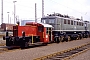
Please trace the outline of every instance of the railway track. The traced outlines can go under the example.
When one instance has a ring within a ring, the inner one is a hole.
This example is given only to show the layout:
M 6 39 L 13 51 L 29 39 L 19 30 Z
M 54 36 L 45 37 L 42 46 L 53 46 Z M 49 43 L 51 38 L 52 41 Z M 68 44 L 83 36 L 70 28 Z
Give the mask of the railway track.
M 1 44 L 0 45 L 1 46 L 5 46 L 5 44 L 3 43 Z
M 0 45 L 0 53 L 8 52 L 17 50 L 21 50 L 20 49 L 19 47 L 15 47 L 13 50 L 13 47 L 8 47 L 4 45 L 6 44 L 3 43 L 1 44 Z M 34 48 L 39 47 L 37 46 L 32 46 L 30 47 L 28 48 Z M 49 46 L 53 44 L 57 44 L 55 43 L 50 44 L 46 45 Z M 39 45 L 40 48 L 41 47 L 45 47 L 43 45 Z M 73 40 L 73 41 L 77 41 L 78 40 Z M 66 42 L 62 42 L 60 43 L 64 43 Z M 72 41 L 68 41 L 71 42 L 72 42 Z M 83 39 L 82 38 L 82 40 L 83 40 Z
M 18 47 L 12 47 L 4 46 L 0 46 L 0 54 L 6 52 L 10 52 L 18 50 L 22 50 Z
M 2 45 L 0 45 L 0 54 L 5 52 L 12 52 L 12 51 L 16 51 L 16 50 L 22 50 L 20 47 L 20 46 L 11 46 L 11 47 L 8 47 L 8 46 L 2 46 Z M 46 45 L 29 46 L 28 48 L 25 48 L 25 49 L 29 49 L 29 48 L 36 48 L 36 47 L 40 47 L 40 48 L 46 46 Z M 50 44 L 51 45 L 51 44 Z M 24 49 L 23 50 L 24 50 Z
M 4 45 L 6 44 L 3 43 L 1 44 L 0 45 L 0 53 L 13 51 L 17 50 L 21 50 L 20 49 L 19 47 L 8 47 Z M 39 46 L 40 47 L 44 47 L 45 45 L 43 46 L 44 45 L 40 45 L 36 46 L 31 46 L 27 48 L 35 48 Z M 47 45 L 48 46 L 52 45 L 52 44 L 58 44 L 56 43 L 52 43 Z M 60 43 L 64 43 L 66 42 L 62 42 Z M 72 40 L 75 41 L 77 40 Z M 68 41 L 71 42 L 73 41 Z M 83 39 L 82 38 L 82 40 L 83 40 Z
M 39 58 L 33 59 L 36 60 L 67 60 L 74 57 L 75 56 L 76 56 L 90 49 L 90 43 L 86 43 L 88 44 L 84 44 L 80 46 L 75 46 L 77 47 L 72 48 L 62 51 L 58 52 L 45 56 Z

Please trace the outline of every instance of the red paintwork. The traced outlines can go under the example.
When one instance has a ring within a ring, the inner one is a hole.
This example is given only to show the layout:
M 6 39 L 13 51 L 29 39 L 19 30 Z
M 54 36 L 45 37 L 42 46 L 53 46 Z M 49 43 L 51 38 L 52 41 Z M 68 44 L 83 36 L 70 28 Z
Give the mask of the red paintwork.
M 36 36 L 37 34 L 37 27 L 35 26 L 18 26 L 18 36 L 22 36 L 22 31 L 26 32 L 25 33 L 25 36 L 30 36 L 28 35 L 32 36 L 32 35 Z
M 40 42 L 48 43 L 49 41 L 49 35 L 47 34 L 46 33 L 46 27 L 45 27 L 42 25 L 38 23 L 28 22 L 28 24 L 27 22 L 25 26 L 15 26 L 13 27 L 14 33 L 13 31 L 13 36 L 22 36 L 22 31 L 26 32 L 25 33 L 25 36 L 33 36 L 31 35 L 36 36 L 40 36 Z M 46 34 L 47 35 L 47 39 L 46 36 Z M 40 29 L 38 28 L 41 27 Z M 40 31 L 41 30 L 43 31 Z
M 41 32 L 38 31 L 38 27 L 37 30 L 37 35 L 41 36 L 40 37 L 40 41 L 46 43 L 50 42 L 49 41 L 49 35 L 47 34 L 46 33 L 46 27 L 45 27 L 42 25 L 38 23 L 32 22 L 33 23 L 29 22 L 25 24 L 29 25 L 30 23 L 30 25 L 37 26 L 42 26 L 43 31 Z M 46 34 L 48 36 L 48 38 L 46 38 Z
M 46 33 L 46 28 L 44 28 L 44 41 L 45 43 L 49 42 L 49 35 Z M 48 37 L 48 38 L 46 38 L 46 34 Z
M 22 33 L 23 31 L 25 32 L 25 36 L 32 36 L 33 35 L 33 36 L 36 36 L 37 35 L 37 27 L 36 26 L 14 26 L 14 27 L 17 27 L 16 29 L 14 28 L 14 30 L 16 30 L 17 32 L 15 32 L 15 34 L 13 34 L 14 36 L 22 36 Z M 16 34 L 17 33 L 17 34 Z

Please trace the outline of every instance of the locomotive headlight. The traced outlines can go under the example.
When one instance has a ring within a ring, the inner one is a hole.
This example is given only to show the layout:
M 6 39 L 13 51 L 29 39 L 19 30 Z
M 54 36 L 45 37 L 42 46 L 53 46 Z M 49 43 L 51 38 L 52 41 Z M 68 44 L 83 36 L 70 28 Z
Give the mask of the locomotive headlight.
M 46 35 L 46 38 L 48 38 L 48 35 Z
M 22 35 L 23 33 L 25 31 L 22 31 Z
M 74 33 L 76 33 L 75 31 Z
M 12 36 L 14 35 L 10 35 L 10 37 Z

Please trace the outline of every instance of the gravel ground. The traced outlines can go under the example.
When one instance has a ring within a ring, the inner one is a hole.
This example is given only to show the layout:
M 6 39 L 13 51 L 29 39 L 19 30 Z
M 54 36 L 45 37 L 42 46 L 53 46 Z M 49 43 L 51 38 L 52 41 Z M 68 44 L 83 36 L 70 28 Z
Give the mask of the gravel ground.
M 1 40 L 0 38 L 0 46 L 2 46 L 6 44 L 6 41 L 5 40 Z
M 69 60 L 90 60 L 90 50 L 89 50 L 85 52 L 75 57 L 74 57 L 71 59 Z
M 22 50 L 18 50 L 9 52 L 1 53 L 0 56 L 0 60 L 32 60 L 36 58 L 50 54 L 61 51 L 71 48 L 75 47 L 76 46 L 77 46 L 90 42 L 90 38 L 86 38 L 88 39 L 79 40 L 75 41 L 67 42 L 56 44 L 55 43 L 47 46 L 44 46 L 32 48 Z

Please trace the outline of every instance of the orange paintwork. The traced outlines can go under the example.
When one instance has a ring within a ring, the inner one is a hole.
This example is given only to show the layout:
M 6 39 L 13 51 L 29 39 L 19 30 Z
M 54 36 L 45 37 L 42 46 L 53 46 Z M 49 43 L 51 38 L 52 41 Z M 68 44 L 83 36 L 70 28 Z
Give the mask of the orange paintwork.
M 22 35 L 23 30 L 25 32 L 25 36 L 33 36 L 31 35 L 36 36 L 37 34 L 37 27 L 33 26 L 35 27 L 31 26 L 14 26 L 13 28 L 14 32 L 13 30 L 13 36 L 22 36 Z
M 46 32 L 46 28 L 44 28 L 44 39 L 43 39 L 45 43 L 49 42 L 49 36 Z M 46 38 L 46 36 L 47 36 L 47 37 Z
M 22 36 L 22 32 L 24 31 L 25 32 L 25 36 L 33 36 L 31 35 L 36 36 L 37 34 L 37 27 L 29 26 L 18 26 L 18 36 Z
M 25 36 L 32 36 L 33 35 L 33 36 L 40 36 L 40 42 L 48 43 L 49 42 L 49 34 L 46 33 L 46 27 L 44 27 L 44 26 L 38 23 L 29 23 L 29 22 L 28 23 L 27 22 L 25 26 L 14 26 L 13 30 L 14 30 L 14 34 L 13 34 L 14 36 L 22 36 L 22 32 L 24 31 L 25 32 Z M 39 26 L 41 29 L 39 29 Z M 39 30 L 41 30 L 40 32 Z M 42 30 L 41 29 L 42 29 Z

